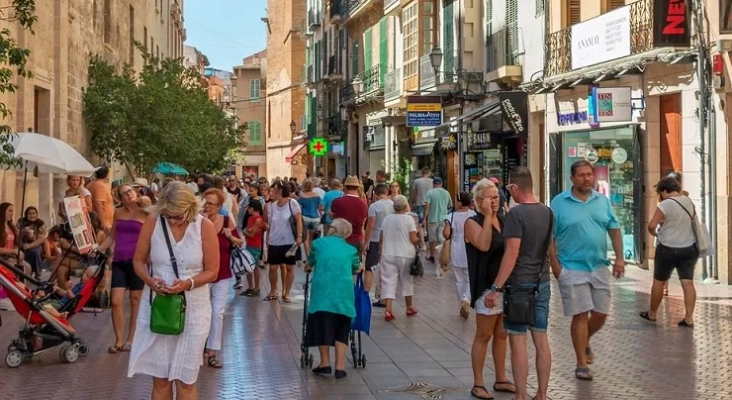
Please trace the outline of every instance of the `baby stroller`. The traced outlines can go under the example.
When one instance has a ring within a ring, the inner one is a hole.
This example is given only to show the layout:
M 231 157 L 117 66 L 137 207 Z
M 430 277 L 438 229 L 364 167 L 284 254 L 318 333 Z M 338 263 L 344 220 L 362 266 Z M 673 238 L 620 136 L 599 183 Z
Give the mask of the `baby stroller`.
M 18 337 L 8 347 L 8 351 L 5 361 L 9 368 L 18 368 L 25 359 L 47 352 L 60 346 L 60 357 L 63 362 L 72 363 L 89 353 L 89 348 L 82 339 L 78 337 L 69 323 L 69 319 L 81 311 L 93 295 L 104 277 L 104 268 L 98 268 L 83 285 L 79 294 L 60 305 L 56 310 L 48 302 L 59 298 L 55 291 L 53 282 L 43 282 L 26 275 L 19 269 L 0 259 L 0 283 L 8 294 L 15 309 L 27 322 L 20 328 Z M 19 281 L 18 277 L 36 287 L 31 291 Z M 104 257 L 100 256 L 95 265 L 104 265 Z

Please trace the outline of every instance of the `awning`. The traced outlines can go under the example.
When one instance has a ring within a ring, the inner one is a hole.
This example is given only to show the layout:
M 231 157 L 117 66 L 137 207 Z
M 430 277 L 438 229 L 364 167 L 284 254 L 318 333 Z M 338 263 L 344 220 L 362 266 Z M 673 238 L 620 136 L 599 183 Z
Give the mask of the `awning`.
M 286 157 L 286 161 L 287 163 L 291 163 L 294 157 L 305 147 L 306 147 L 307 143 L 301 143 L 294 147 Z
M 412 152 L 412 156 L 426 156 L 431 154 L 434 152 L 434 148 L 436 141 L 430 141 L 426 142 L 418 143 L 412 146 L 411 150 Z
M 484 106 L 473 110 L 467 114 L 458 117 L 450 121 L 437 126 L 431 127 L 420 128 L 420 132 L 424 131 L 439 130 L 444 130 L 449 131 L 450 128 L 457 128 L 457 127 L 469 124 L 478 119 L 501 113 L 500 102 L 494 102 Z
M 584 85 L 617 78 L 631 71 L 642 69 L 649 63 L 660 62 L 674 64 L 695 55 L 694 49 L 658 48 L 652 50 L 622 58 L 582 68 L 546 78 L 533 81 L 522 84 L 521 88 L 537 94 L 556 91 L 580 85 Z

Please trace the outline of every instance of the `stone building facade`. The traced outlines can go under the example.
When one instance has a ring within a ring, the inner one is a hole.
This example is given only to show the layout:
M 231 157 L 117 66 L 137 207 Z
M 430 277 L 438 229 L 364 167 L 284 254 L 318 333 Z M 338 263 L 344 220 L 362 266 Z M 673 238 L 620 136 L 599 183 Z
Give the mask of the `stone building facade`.
M 247 175 L 262 176 L 266 174 L 266 114 L 266 85 L 267 51 L 263 50 L 242 59 L 242 64 L 234 67 L 234 78 L 232 82 L 234 89 L 232 104 L 239 122 L 248 124 L 242 148 L 243 159 L 237 163 L 235 174 L 240 177 Z
M 34 26 L 35 34 L 25 31 L 19 31 L 17 25 L 1 22 L 2 28 L 8 28 L 19 46 L 32 50 L 26 68 L 35 75 L 31 78 L 17 78 L 18 92 L 0 94 L 0 99 L 12 113 L 4 122 L 18 132 L 33 131 L 63 140 L 91 159 L 92 155 L 82 115 L 83 107 L 83 89 L 87 83 L 87 68 L 90 54 L 100 54 L 105 59 L 118 65 L 128 63 L 139 69 L 143 63 L 140 51 L 135 48 L 134 41 L 140 42 L 150 51 L 161 56 L 181 57 L 185 34 L 182 16 L 182 0 L 125 0 L 121 1 L 97 0 L 80 2 L 67 0 L 36 0 L 37 22 Z M 40 217 L 50 224 L 56 221 L 55 212 L 59 195 L 65 187 L 65 176 L 35 176 L 29 172 L 25 205 L 39 206 Z M 20 209 L 24 175 L 13 171 L 1 171 L 0 176 L 0 200 L 16 204 L 16 218 L 22 214 Z M 113 171 L 117 176 L 123 171 Z
M 301 126 L 302 117 L 305 113 L 306 90 L 302 70 L 305 60 L 305 43 L 297 33 L 298 23 L 306 11 L 306 0 L 294 0 L 285 2 L 276 0 L 268 0 L 266 21 L 269 31 L 267 38 L 268 60 L 266 78 L 266 119 L 264 125 L 266 129 L 266 175 L 269 179 L 279 176 L 297 177 L 300 182 L 305 177 L 309 164 L 306 149 L 301 145 L 306 142 L 293 140 L 296 136 L 302 137 L 306 128 Z M 295 132 L 290 128 L 293 121 L 295 125 Z

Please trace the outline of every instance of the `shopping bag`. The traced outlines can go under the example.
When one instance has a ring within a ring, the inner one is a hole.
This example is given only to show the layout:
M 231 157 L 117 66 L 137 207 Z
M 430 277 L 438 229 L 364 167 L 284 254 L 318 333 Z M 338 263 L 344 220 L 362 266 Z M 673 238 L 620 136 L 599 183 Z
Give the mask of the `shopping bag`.
M 370 335 L 370 326 L 372 309 L 371 300 L 368 292 L 365 290 L 363 280 L 363 273 L 359 273 L 357 277 L 356 284 L 354 288 L 355 302 L 356 315 L 352 322 L 351 329 L 356 331 L 360 331 Z

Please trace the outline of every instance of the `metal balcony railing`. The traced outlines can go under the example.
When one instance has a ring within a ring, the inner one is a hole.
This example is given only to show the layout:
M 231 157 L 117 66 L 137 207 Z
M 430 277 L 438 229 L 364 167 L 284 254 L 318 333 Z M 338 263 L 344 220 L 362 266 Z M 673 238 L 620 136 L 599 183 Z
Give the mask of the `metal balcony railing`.
M 341 14 L 341 18 L 346 18 L 352 14 L 352 13 L 370 0 L 340 0 L 341 5 L 340 10 Z
M 319 27 L 321 24 L 320 19 L 321 21 L 321 15 L 319 10 L 314 9 L 310 9 L 309 11 L 308 9 L 308 23 L 310 27 Z
M 401 69 L 399 68 L 391 71 L 386 74 L 384 85 L 384 99 L 385 101 L 397 99 L 401 96 L 402 88 L 402 82 Z
M 653 0 L 639 0 L 625 7 L 630 7 L 630 25 L 631 55 L 643 53 L 653 49 Z M 562 74 L 572 70 L 571 37 L 571 27 L 550 34 L 545 42 L 545 67 L 544 69 L 546 77 Z
M 346 135 L 347 131 L 347 124 L 342 120 L 340 115 L 332 115 L 326 118 L 326 132 L 327 136 L 331 137 L 336 136 L 342 137 Z
M 519 65 L 519 34 L 518 23 L 515 22 L 508 25 L 504 28 L 490 35 L 486 40 L 486 71 L 494 71 L 502 67 L 512 65 Z
M 384 85 L 381 75 L 381 65 L 377 64 L 367 70 L 363 71 L 360 75 L 363 83 L 363 90 L 362 94 L 365 95 L 370 94 L 377 91 L 383 91 Z
M 340 104 L 345 105 L 352 103 L 355 99 L 355 92 L 353 87 L 352 80 L 346 82 L 341 86 L 340 93 Z
M 340 96 L 341 104 L 348 104 L 354 101 L 363 102 L 370 100 L 375 97 L 383 94 L 384 83 L 381 77 L 381 65 L 378 64 L 358 74 L 353 78 L 348 81 L 342 86 Z M 353 85 L 356 79 L 360 80 L 361 89 L 357 94 Z
M 334 22 L 341 19 L 342 16 L 341 11 L 342 4 L 342 0 L 331 0 L 329 4 L 329 16 L 331 20 L 331 22 Z

